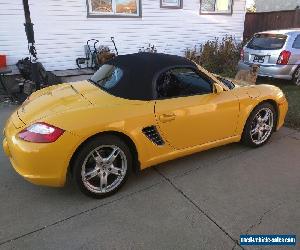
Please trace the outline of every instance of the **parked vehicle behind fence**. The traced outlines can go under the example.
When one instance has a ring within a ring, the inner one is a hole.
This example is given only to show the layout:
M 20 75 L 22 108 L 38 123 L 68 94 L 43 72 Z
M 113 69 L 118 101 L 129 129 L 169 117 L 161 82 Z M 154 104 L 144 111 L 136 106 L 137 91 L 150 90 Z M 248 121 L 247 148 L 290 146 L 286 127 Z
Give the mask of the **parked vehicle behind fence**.
M 267 31 L 256 33 L 248 43 L 244 47 L 241 52 L 241 59 L 238 65 L 238 69 L 249 69 L 254 64 L 258 64 L 260 68 L 258 75 L 268 77 L 288 80 L 292 80 L 294 84 L 300 86 L 300 29 L 290 29 L 288 30 L 279 30 Z

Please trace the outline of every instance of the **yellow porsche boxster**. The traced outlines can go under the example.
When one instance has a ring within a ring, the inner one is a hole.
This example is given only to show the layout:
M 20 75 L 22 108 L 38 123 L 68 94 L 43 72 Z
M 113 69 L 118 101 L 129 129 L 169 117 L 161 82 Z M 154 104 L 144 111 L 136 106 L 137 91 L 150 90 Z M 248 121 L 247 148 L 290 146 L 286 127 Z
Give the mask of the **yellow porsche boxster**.
M 139 53 L 119 56 L 103 65 L 89 80 L 52 86 L 35 92 L 11 115 L 5 125 L 3 147 L 15 170 L 26 179 L 34 184 L 60 187 L 64 185 L 69 175 L 76 180 L 80 190 L 91 197 L 100 198 L 113 194 L 124 184 L 131 171 L 138 171 L 159 163 L 225 144 L 241 141 L 249 146 L 256 147 L 263 145 L 269 140 L 273 132 L 282 127 L 288 108 L 287 100 L 280 89 L 272 85 L 238 86 L 227 80 L 217 78 L 193 62 L 182 57 L 163 54 Z

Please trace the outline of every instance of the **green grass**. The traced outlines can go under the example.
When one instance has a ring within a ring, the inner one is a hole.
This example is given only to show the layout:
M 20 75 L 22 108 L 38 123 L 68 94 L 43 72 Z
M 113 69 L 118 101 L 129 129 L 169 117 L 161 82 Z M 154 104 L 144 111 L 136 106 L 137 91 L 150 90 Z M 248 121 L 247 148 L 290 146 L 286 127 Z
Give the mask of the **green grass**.
M 258 84 L 272 84 L 279 87 L 284 92 L 289 103 L 289 108 L 285 122 L 285 126 L 296 129 L 300 130 L 300 87 L 298 87 L 292 84 L 292 82 L 288 81 L 278 80 L 272 79 L 268 79 L 260 78 L 262 79 L 258 79 Z

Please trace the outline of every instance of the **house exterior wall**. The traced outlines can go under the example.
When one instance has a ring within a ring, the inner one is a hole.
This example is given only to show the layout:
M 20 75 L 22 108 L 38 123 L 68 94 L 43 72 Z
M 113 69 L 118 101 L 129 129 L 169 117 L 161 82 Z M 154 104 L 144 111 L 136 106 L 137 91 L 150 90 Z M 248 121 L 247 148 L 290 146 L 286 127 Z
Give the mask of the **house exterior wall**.
M 298 5 L 300 8 L 300 0 L 255 0 L 256 7 L 256 11 L 259 12 L 269 12 L 273 11 L 290 10 L 294 10 Z
M 142 0 L 142 18 L 87 18 L 87 11 L 86 0 L 29 0 L 32 21 L 34 25 L 36 45 L 39 59 L 44 65 L 47 70 L 68 69 L 76 68 L 75 59 L 79 57 L 84 57 L 84 45 L 88 39 L 93 38 L 100 40 L 102 44 L 111 46 L 110 37 L 114 36 L 120 54 L 124 54 L 137 52 L 140 47 L 146 47 L 148 43 L 154 44 L 159 52 L 182 55 L 185 49 L 206 40 L 233 34 L 238 39 L 242 39 L 245 14 L 245 0 L 234 0 L 232 15 L 199 15 L 200 0 L 183 0 L 183 9 L 161 9 L 159 0 Z M 28 56 L 26 38 L 23 24 L 24 20 L 22 1 L 1 0 L 0 7 L 0 54 L 8 55 L 8 64 L 15 64 L 19 59 Z

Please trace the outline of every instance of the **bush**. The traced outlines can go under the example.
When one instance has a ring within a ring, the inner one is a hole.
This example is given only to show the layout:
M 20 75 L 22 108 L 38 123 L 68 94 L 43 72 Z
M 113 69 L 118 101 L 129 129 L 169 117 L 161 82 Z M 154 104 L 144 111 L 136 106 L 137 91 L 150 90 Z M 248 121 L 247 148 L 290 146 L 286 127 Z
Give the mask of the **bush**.
M 240 52 L 242 48 L 242 44 L 236 42 L 235 38 L 231 36 L 226 36 L 220 40 L 216 38 L 212 41 L 207 41 L 199 46 L 196 46 L 192 49 L 186 49 L 185 54 L 186 57 L 200 65 L 209 71 L 213 73 L 228 77 L 234 77 L 236 73 L 237 69 L 237 65 L 240 58 Z

